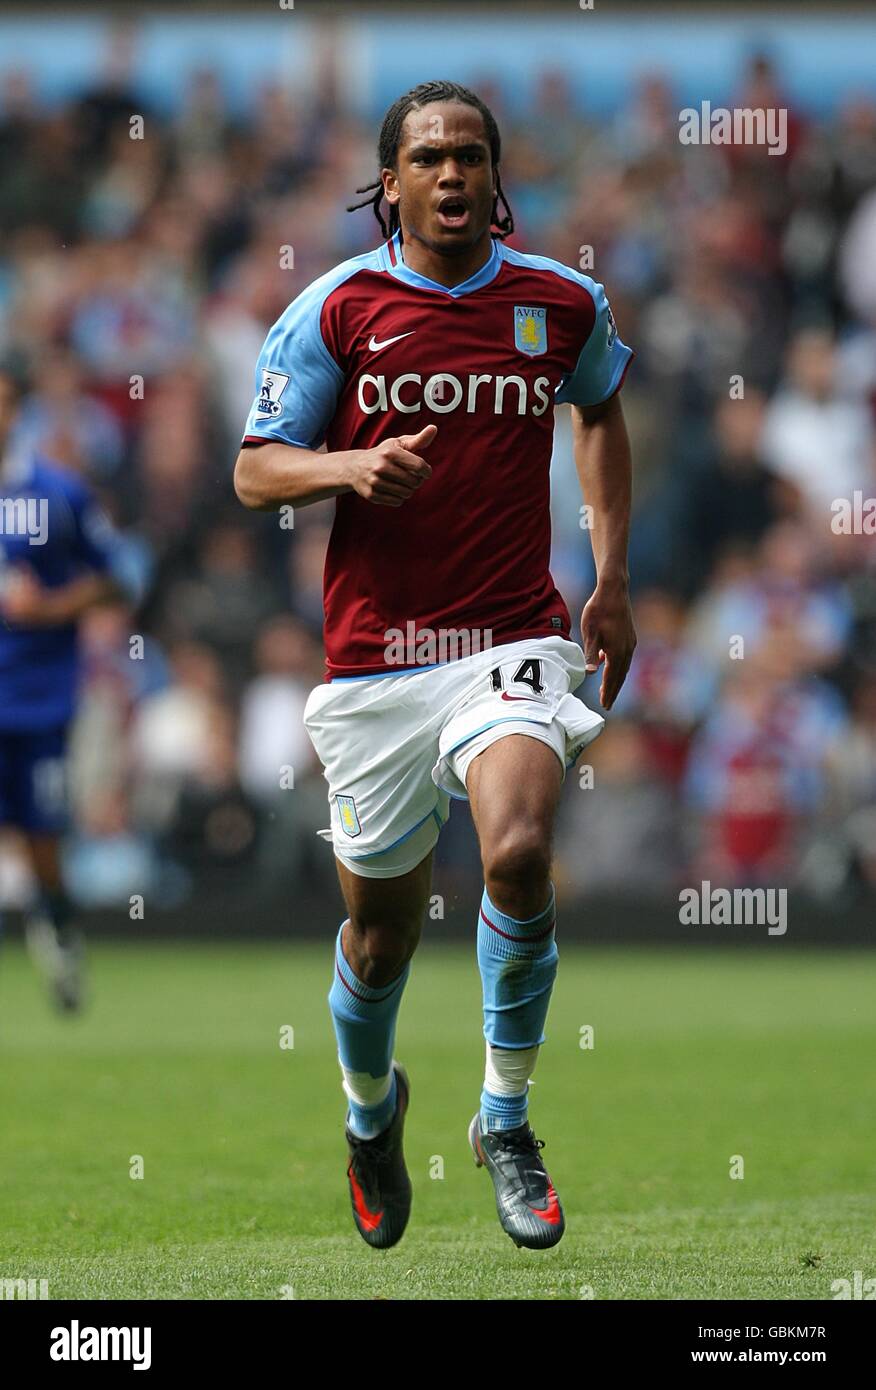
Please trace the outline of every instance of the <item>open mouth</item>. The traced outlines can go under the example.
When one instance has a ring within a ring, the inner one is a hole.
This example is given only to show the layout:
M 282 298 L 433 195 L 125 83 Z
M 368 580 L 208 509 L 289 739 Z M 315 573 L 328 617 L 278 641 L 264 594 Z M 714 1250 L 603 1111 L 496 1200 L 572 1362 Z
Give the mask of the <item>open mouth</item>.
M 458 229 L 466 226 L 469 219 L 469 209 L 466 199 L 449 197 L 442 201 L 437 210 L 438 219 L 442 226 L 452 229 Z

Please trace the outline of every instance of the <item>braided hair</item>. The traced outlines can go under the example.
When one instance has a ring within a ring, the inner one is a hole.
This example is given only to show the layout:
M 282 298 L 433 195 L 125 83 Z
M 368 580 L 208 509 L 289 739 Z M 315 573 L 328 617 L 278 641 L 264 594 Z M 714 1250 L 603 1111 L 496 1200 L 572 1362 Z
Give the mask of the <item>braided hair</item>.
M 379 167 L 397 169 L 398 148 L 401 141 L 403 124 L 408 113 L 435 102 L 452 101 L 471 106 L 481 113 L 490 148 L 492 163 L 496 172 L 496 191 L 491 214 L 491 226 L 496 229 L 494 234 L 504 240 L 514 229 L 513 214 L 502 189 L 498 170 L 501 142 L 495 118 L 484 102 L 466 87 L 450 81 L 433 81 L 420 84 L 398 98 L 386 113 L 381 128 L 377 148 Z M 380 207 L 384 194 L 381 178 L 358 189 L 357 193 L 375 191 L 372 197 L 347 207 L 347 212 L 371 205 L 385 239 L 391 238 L 400 226 L 398 204 L 389 204 L 389 222 L 387 226 Z M 499 199 L 504 206 L 506 215 L 499 220 L 498 211 Z

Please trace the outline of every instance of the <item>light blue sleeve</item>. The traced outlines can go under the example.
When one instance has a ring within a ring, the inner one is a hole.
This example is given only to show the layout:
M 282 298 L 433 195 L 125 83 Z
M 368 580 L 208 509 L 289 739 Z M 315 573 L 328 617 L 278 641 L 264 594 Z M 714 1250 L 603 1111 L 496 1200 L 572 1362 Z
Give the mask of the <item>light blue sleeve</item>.
M 317 449 L 324 440 L 345 375 L 329 352 L 322 338 L 320 319 L 323 302 L 333 285 L 320 279 L 308 287 L 292 302 L 268 333 L 256 367 L 255 398 L 246 423 L 244 438 L 257 437 L 312 449 Z
M 579 355 L 575 368 L 563 378 L 555 394 L 556 403 L 571 403 L 584 406 L 600 404 L 614 394 L 620 384 L 627 366 L 634 354 L 631 349 L 621 342 L 603 286 L 586 276 L 576 274 L 576 279 L 586 287 L 593 298 L 596 314 L 592 330 Z

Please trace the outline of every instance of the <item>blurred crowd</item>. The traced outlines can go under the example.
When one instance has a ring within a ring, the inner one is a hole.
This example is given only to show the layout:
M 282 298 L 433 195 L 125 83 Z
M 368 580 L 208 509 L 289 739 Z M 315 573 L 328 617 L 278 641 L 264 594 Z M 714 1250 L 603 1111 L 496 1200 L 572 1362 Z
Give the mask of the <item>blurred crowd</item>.
M 631 560 L 640 648 L 607 730 L 567 779 L 557 837 L 557 879 L 568 891 L 667 892 L 691 882 L 786 885 L 838 903 L 876 892 L 876 536 L 836 528 L 835 499 L 876 498 L 876 97 L 857 93 L 828 120 L 790 106 L 769 60 L 755 56 L 740 74 L 734 106 L 788 106 L 788 149 L 680 145 L 677 97 L 658 72 L 640 81 L 614 120 L 597 122 L 574 102 L 560 73 L 543 72 L 528 111 L 508 110 L 505 83 L 493 73 L 471 84 L 492 108 L 503 136 L 502 179 L 516 222 L 509 244 L 580 266 L 607 285 L 621 335 L 638 353 L 622 393 L 634 447 L 637 493 Z M 21 427 L 43 453 L 89 479 L 125 536 L 146 597 L 136 612 L 121 605 L 93 612 L 84 624 L 84 689 L 74 748 L 75 829 L 67 858 L 73 892 L 86 904 L 120 903 L 136 892 L 169 904 L 185 902 L 205 875 L 225 874 L 246 891 L 284 891 L 334 880 L 331 849 L 314 831 L 328 824 L 325 783 L 300 719 L 306 696 L 321 679 L 322 562 L 334 503 L 296 510 L 293 529 L 239 507 L 230 481 L 265 330 L 307 283 L 335 263 L 380 242 L 372 210 L 344 211 L 375 174 L 379 118 L 361 123 L 341 114 L 329 79 L 307 105 L 278 83 L 255 89 L 247 117 L 229 118 L 220 73 L 193 71 L 173 113 L 153 113 L 130 77 L 129 52 L 116 42 L 102 76 L 63 109 L 41 106 L 26 70 L 0 78 L 0 345 L 25 353 L 36 380 Z M 577 622 L 593 578 L 572 456 L 569 410 L 558 409 L 554 469 L 554 576 Z M 456 805 L 438 852 L 447 876 L 478 877 L 477 851 L 466 808 Z

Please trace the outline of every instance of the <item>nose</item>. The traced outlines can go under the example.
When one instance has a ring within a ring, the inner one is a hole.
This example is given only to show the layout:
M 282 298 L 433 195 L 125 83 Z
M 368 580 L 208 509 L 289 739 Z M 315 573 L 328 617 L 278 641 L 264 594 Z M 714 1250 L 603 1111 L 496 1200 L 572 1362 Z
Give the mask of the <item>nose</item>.
M 448 156 L 441 164 L 439 179 L 439 183 L 442 187 L 449 185 L 460 185 L 464 184 L 464 176 L 461 168 L 456 160 L 454 156 Z

